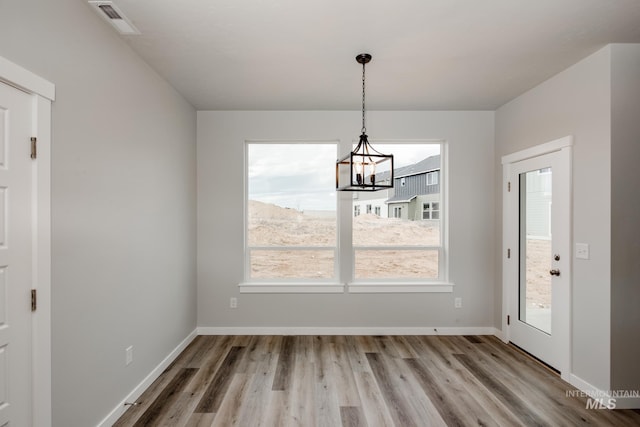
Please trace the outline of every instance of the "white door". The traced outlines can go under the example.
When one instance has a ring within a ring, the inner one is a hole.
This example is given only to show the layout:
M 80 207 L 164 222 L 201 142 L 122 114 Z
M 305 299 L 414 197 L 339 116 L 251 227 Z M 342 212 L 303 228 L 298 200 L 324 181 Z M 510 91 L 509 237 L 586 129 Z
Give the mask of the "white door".
M 32 273 L 32 195 L 30 145 L 32 97 L 0 82 L 0 426 L 31 426 L 32 419 L 32 333 L 30 301 Z
M 505 281 L 508 339 L 515 344 L 561 372 L 568 373 L 569 343 L 571 249 L 570 240 L 570 157 L 571 149 L 567 148 L 505 164 L 505 174 L 507 181 L 505 191 L 505 244 L 506 248 Z

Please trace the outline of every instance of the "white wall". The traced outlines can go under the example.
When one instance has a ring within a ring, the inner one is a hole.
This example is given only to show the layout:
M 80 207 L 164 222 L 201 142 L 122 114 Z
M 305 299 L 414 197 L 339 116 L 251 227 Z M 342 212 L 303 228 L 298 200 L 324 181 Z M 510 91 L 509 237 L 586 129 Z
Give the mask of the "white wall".
M 501 156 L 569 135 L 574 135 L 573 176 L 573 242 L 589 243 L 590 260 L 573 260 L 572 319 L 572 373 L 602 390 L 608 390 L 610 381 L 609 374 L 610 359 L 611 235 L 609 227 L 601 224 L 610 224 L 611 218 L 611 110 L 610 71 L 611 49 L 606 47 L 496 110 L 496 175 L 501 176 Z M 498 177 L 495 182 L 496 194 L 496 222 L 498 241 L 502 241 L 501 228 L 502 185 Z M 496 281 L 495 296 L 496 307 L 501 307 L 501 288 Z M 500 244 L 495 262 L 500 278 L 502 263 Z M 495 323 L 501 325 L 500 310 L 495 310 Z
M 53 426 L 82 427 L 95 425 L 195 328 L 195 147 L 196 113 L 191 106 L 128 48 L 127 44 L 81 0 L 1 0 L 0 5 L 0 55 L 55 83 L 58 97 L 53 105 L 52 188 L 52 252 Z M 134 363 L 125 368 L 125 347 L 134 345 Z
M 360 112 L 303 112 L 256 112 L 211 111 L 198 113 L 198 325 L 205 327 L 255 327 L 259 326 L 320 327 L 493 326 L 493 291 L 495 283 L 494 258 L 495 243 L 493 170 L 494 112 L 368 112 L 368 127 L 370 139 L 445 139 L 449 142 L 451 280 L 456 284 L 454 294 L 333 294 L 329 295 L 239 294 L 238 286 L 243 280 L 243 148 L 245 139 L 322 140 L 340 140 L 348 145 L 358 136 Z M 464 308 L 455 311 L 453 301 L 455 296 L 463 297 Z M 229 298 L 233 296 L 238 297 L 238 309 L 229 309 Z
M 640 390 L 640 369 L 637 364 L 640 359 L 640 264 L 640 194 L 638 188 L 638 168 L 640 161 L 640 121 L 638 115 L 640 111 L 640 44 L 617 44 L 612 46 L 612 105 L 611 202 L 612 208 L 611 221 L 611 280 L 612 290 L 611 313 L 611 389 L 616 390 Z

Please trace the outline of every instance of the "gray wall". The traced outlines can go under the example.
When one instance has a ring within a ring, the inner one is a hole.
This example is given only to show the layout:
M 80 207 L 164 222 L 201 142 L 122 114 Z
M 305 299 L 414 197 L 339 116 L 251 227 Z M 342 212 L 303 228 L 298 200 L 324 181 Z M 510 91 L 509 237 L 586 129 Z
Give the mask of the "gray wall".
M 610 69 L 611 47 L 606 47 L 496 110 L 496 156 L 494 160 L 496 167 L 496 230 L 498 238 L 496 268 L 501 278 L 502 205 L 501 156 L 569 135 L 574 135 L 573 172 L 573 242 L 590 243 L 590 260 L 573 259 L 572 318 L 572 372 L 582 379 L 603 390 L 609 389 L 610 344 L 611 248 L 611 228 L 601 226 L 611 222 L 611 134 Z M 501 286 L 498 280 L 495 290 L 495 306 L 501 306 Z M 496 309 L 495 324 L 501 325 L 501 309 Z
M 477 192 L 477 182 L 493 182 L 495 172 L 492 167 L 494 148 L 494 112 L 369 112 L 368 129 L 372 138 L 391 140 L 434 138 L 447 140 L 449 144 L 450 224 L 450 277 L 456 286 L 453 294 L 338 294 L 331 295 L 239 294 L 238 285 L 243 279 L 243 148 L 245 139 L 322 140 L 340 140 L 344 143 L 342 152 L 358 135 L 359 112 L 256 112 L 210 111 L 198 113 L 198 325 L 205 327 L 254 327 L 258 326 L 325 327 L 376 326 L 385 327 L 420 326 L 493 326 L 493 292 L 496 281 L 494 271 L 495 257 L 494 193 L 490 185 L 487 191 Z M 454 296 L 463 296 L 464 308 L 457 310 L 453 309 Z M 229 309 L 229 298 L 233 296 L 238 297 L 238 309 Z
M 55 83 L 58 97 L 53 105 L 52 189 L 52 258 L 53 426 L 67 427 L 96 425 L 113 408 L 196 327 L 195 248 L 195 151 L 196 115 L 194 109 L 129 49 L 128 45 L 81 0 L 1 0 L 0 5 L 0 55 Z M 134 363 L 125 368 L 125 347 L 134 345 Z
M 615 390 L 640 390 L 640 369 L 638 365 L 640 358 L 640 262 L 640 200 L 638 170 L 640 163 L 640 45 L 612 45 L 612 86 L 611 205 L 611 284 L 612 288 L 611 305 L 611 388 Z

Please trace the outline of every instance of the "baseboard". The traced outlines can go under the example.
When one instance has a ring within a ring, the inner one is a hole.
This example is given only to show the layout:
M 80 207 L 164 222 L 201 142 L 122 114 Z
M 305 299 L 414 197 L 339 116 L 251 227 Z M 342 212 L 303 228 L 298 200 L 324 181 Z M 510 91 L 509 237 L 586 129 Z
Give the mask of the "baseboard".
M 195 338 L 198 334 L 198 328 L 189 334 L 161 363 L 148 374 L 146 378 L 131 391 L 98 425 L 97 427 L 111 427 L 126 410 L 125 402 L 135 402 L 142 394 L 162 373 Z
M 640 397 L 616 397 L 616 409 L 640 409 Z
M 493 327 L 197 327 L 198 335 L 497 335 L 498 331 Z
M 494 328 L 494 331 L 493 335 L 497 337 L 499 339 L 504 342 L 507 342 L 503 333 L 500 329 Z
M 569 375 L 569 383 L 575 387 L 581 392 L 583 397 L 600 400 L 604 406 L 611 405 L 611 409 L 640 409 L 640 391 L 636 390 L 601 390 L 573 374 Z

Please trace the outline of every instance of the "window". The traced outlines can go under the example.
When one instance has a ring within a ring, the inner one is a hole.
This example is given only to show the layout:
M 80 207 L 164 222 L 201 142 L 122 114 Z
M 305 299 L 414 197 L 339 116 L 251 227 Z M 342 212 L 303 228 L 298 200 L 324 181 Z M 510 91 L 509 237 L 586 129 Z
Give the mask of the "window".
M 401 188 L 402 187 L 404 187 L 406 183 L 406 181 L 404 177 L 402 177 L 400 181 Z
M 433 202 L 432 205 L 431 215 L 431 219 L 439 219 L 439 203 L 437 202 Z
M 245 281 L 284 281 L 298 279 L 317 281 L 336 281 L 337 227 L 335 181 L 335 160 L 338 156 L 336 143 L 247 143 L 247 164 L 246 261 Z
M 374 221 L 357 218 L 353 219 L 352 235 L 354 260 L 353 274 L 354 284 L 380 282 L 386 283 L 419 281 L 421 283 L 443 281 L 447 278 L 443 268 L 445 255 L 443 244 L 441 221 L 422 221 L 421 219 L 439 219 L 441 215 L 441 195 L 426 187 L 438 183 L 439 173 L 443 166 L 440 144 L 424 144 L 386 144 L 379 147 L 380 152 L 394 153 L 394 164 L 396 175 L 411 174 L 407 179 L 401 178 L 399 188 L 394 188 L 387 196 L 392 218 L 381 218 Z M 427 179 L 419 179 L 419 174 L 426 174 Z M 427 196 L 432 200 L 422 201 Z M 411 178 L 411 185 L 407 182 Z
M 427 220 L 431 219 L 435 220 L 439 219 L 439 203 L 437 202 L 432 202 L 428 203 L 423 203 L 423 214 L 422 219 Z
M 431 219 L 431 207 L 430 203 L 423 203 L 423 219 Z
M 427 174 L 426 176 L 427 180 L 427 185 L 437 185 L 438 183 L 438 172 L 436 171 L 428 173 Z
M 338 197 L 335 188 L 335 161 L 338 150 L 338 143 L 304 142 L 286 143 L 246 142 L 246 201 L 245 281 L 242 291 L 273 292 L 323 292 L 329 288 L 342 293 L 346 282 L 351 292 L 414 292 L 451 290 L 445 269 L 446 249 L 443 245 L 445 228 L 442 191 L 445 174 L 439 175 L 446 165 L 442 160 L 442 145 L 437 143 L 378 144 L 380 151 L 394 153 L 395 175 L 406 174 L 412 182 L 403 186 L 398 178 L 396 188 L 372 193 L 362 193 L 359 197 Z M 351 234 L 351 246 L 341 247 L 337 237 L 342 233 Z M 421 174 L 432 174 L 433 178 L 414 179 Z M 429 182 L 441 185 L 435 194 Z M 339 212 L 354 213 L 347 219 Z M 284 288 L 288 290 L 270 290 L 269 286 Z

